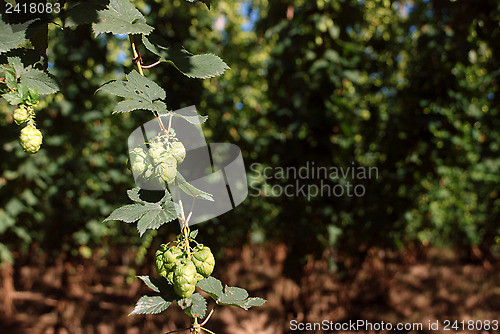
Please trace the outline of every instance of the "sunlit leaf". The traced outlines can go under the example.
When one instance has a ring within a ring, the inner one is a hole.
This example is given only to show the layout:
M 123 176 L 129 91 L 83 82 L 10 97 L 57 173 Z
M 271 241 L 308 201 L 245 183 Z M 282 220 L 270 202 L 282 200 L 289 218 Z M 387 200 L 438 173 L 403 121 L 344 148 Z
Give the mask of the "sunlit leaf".
M 155 29 L 148 25 L 143 15 L 127 0 L 111 0 L 107 9 L 98 12 L 98 21 L 92 25 L 94 33 L 96 36 L 102 33 L 125 34 L 142 34 L 147 35 Z
M 181 44 L 175 44 L 170 46 L 162 39 L 156 36 L 155 36 L 148 40 L 147 38 L 143 36 L 142 42 L 148 50 L 160 57 L 160 61 L 170 63 L 186 76 L 196 78 L 208 78 L 221 75 L 229 66 L 219 57 L 213 54 L 205 54 L 195 55 L 188 51 Z

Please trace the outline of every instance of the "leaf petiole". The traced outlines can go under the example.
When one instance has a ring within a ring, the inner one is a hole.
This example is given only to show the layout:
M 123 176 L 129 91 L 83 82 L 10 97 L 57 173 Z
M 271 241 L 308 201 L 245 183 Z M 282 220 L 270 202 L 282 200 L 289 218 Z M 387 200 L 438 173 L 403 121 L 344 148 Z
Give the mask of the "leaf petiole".
M 158 61 L 154 63 L 149 65 L 141 65 L 143 64 L 139 65 L 142 67 L 140 68 L 147 69 L 148 69 L 158 65 L 162 62 L 160 61 Z

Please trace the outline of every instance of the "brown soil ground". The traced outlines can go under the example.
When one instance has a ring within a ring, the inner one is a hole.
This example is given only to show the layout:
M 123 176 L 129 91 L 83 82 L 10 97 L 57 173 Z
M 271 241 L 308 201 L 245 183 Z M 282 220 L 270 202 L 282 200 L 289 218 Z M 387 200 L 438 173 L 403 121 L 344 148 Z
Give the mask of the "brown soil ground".
M 264 306 L 246 311 L 230 307 L 217 307 L 207 327 L 218 334 L 269 333 L 334 333 L 334 330 L 292 330 L 291 321 L 315 323 L 325 320 L 336 324 L 365 319 L 373 324 L 382 322 L 394 324 L 400 322 L 423 323 L 424 330 L 405 331 L 371 330 L 359 330 L 358 333 L 500 333 L 500 330 L 442 330 L 445 321 L 490 320 L 500 321 L 500 261 L 479 261 L 475 263 L 464 263 L 450 250 L 431 249 L 418 258 L 408 253 L 392 253 L 373 248 L 358 267 L 349 269 L 343 279 L 328 268 L 326 254 L 324 260 L 311 260 L 305 265 L 302 276 L 296 281 L 286 277 L 283 270 L 287 252 L 285 244 L 265 247 L 246 246 L 242 249 L 229 251 L 217 264 L 215 273 L 225 284 L 245 287 L 251 295 L 265 297 L 269 301 Z M 41 259 L 38 264 L 29 264 L 13 268 L 3 267 L 0 313 L 0 333 L 22 334 L 95 334 L 124 333 L 128 334 L 163 333 L 188 326 L 187 318 L 175 304 L 161 315 L 144 315 L 127 316 L 132 310 L 137 299 L 149 291 L 133 275 L 129 265 L 102 265 L 95 257 L 91 260 L 66 261 L 62 258 L 49 265 Z M 135 269 L 139 275 L 152 274 L 149 264 Z M 431 331 L 426 328 L 429 322 L 440 322 L 440 331 Z M 337 331 L 344 334 L 350 331 Z

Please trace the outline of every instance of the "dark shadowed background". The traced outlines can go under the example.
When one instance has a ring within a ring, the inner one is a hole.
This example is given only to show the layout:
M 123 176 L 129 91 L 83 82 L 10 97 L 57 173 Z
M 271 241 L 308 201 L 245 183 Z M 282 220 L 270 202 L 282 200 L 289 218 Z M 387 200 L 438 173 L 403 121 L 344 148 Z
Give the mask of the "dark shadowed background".
M 170 111 L 195 104 L 199 113 L 210 118 L 203 126 L 208 142 L 232 142 L 241 148 L 248 172 L 249 196 L 236 210 L 198 226 L 200 240 L 216 252 L 216 274 L 225 284 L 241 286 L 269 301 L 262 307 L 247 311 L 219 308 L 207 327 L 218 333 L 289 333 L 291 319 L 303 322 L 365 320 L 397 323 L 454 320 L 498 320 L 500 305 L 500 196 L 500 82 L 500 5 L 496 0 L 456 1 L 325 0 L 249 1 L 214 0 L 210 11 L 203 5 L 183 1 L 133 0 L 155 30 L 171 43 L 180 42 L 193 53 L 216 53 L 232 68 L 220 77 L 204 80 L 188 79 L 171 66 L 163 65 L 144 72 L 165 88 Z M 153 255 L 159 244 L 172 239 L 179 229 L 176 221 L 139 239 L 135 225 L 102 221 L 113 209 L 129 202 L 125 191 L 134 186 L 132 174 L 126 167 L 128 134 L 153 116 L 142 112 L 111 115 L 115 98 L 95 91 L 107 81 L 121 79 L 133 68 L 129 39 L 104 34 L 95 38 L 89 25 L 62 29 L 56 24 L 48 24 L 48 69 L 61 83 L 61 92 L 45 98 L 37 109 L 37 124 L 45 137 L 42 149 L 34 155 L 25 154 L 18 142 L 19 129 L 12 120 L 13 107 L 0 99 L 0 240 L 1 276 L 0 333 L 163 333 L 188 324 L 180 311 L 169 310 L 159 316 L 127 316 L 144 289 L 134 275 L 154 274 Z M 311 165 L 340 170 L 377 168 L 377 177 L 342 176 L 287 178 L 275 173 Z M 359 185 L 360 196 L 295 193 L 298 186 L 347 190 L 348 185 Z M 157 60 L 140 46 L 145 65 Z M 456 330 L 461 333 L 486 333 L 481 330 Z M 279 192 L 290 188 L 291 197 Z

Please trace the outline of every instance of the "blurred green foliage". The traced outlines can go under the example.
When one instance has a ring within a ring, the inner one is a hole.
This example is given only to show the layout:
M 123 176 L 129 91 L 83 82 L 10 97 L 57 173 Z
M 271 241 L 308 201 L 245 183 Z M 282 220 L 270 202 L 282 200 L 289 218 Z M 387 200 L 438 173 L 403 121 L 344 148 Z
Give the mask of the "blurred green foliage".
M 317 166 L 335 167 L 366 166 L 378 167 L 378 179 L 346 180 L 365 186 L 366 194 L 361 197 L 264 196 L 264 190 L 276 184 L 283 186 L 295 180 L 258 178 L 249 168 L 249 186 L 262 191 L 263 196 L 251 196 L 233 211 L 200 226 L 200 241 L 216 240 L 219 247 L 231 246 L 243 241 L 283 241 L 290 245 L 290 260 L 296 267 L 305 256 L 330 247 L 347 254 L 363 254 L 370 246 L 403 247 L 411 243 L 462 246 L 478 245 L 484 252 L 498 251 L 499 239 L 500 140 L 499 93 L 500 55 L 500 4 L 493 0 L 463 1 L 303 0 L 242 2 L 230 0 L 214 2 L 209 12 L 202 3 L 190 5 L 182 1 L 131 1 L 147 15 L 148 23 L 169 42 L 180 42 L 193 53 L 211 52 L 220 55 L 232 69 L 216 79 L 192 80 L 165 64 L 144 72 L 167 91 L 167 107 L 172 110 L 195 104 L 199 112 L 210 116 L 203 129 L 209 142 L 235 142 L 242 150 L 248 168 L 254 162 L 261 167 L 300 167 L 312 162 Z M 3 259 L 38 249 L 44 252 L 69 252 L 77 257 L 80 244 L 104 249 L 115 246 L 142 245 L 133 225 L 100 223 L 111 210 L 127 202 L 125 190 L 133 186 L 132 174 L 125 168 L 127 138 L 131 131 L 150 118 L 145 112 L 111 116 L 113 100 L 104 94 L 93 95 L 98 87 L 109 80 L 120 79 L 133 68 L 128 40 L 111 35 L 94 38 L 88 25 L 63 29 L 49 24 L 48 69 L 61 81 L 62 92 L 48 97 L 38 109 L 37 120 L 45 139 L 41 152 L 30 157 L 18 145 L 19 128 L 12 123 L 12 108 L 1 102 L 0 185 L 0 254 Z M 141 49 L 145 64 L 153 63 L 157 58 Z M 162 238 L 178 229 L 175 223 L 157 235 Z M 321 180 L 306 181 L 318 185 Z M 334 186 L 337 180 L 325 180 Z

